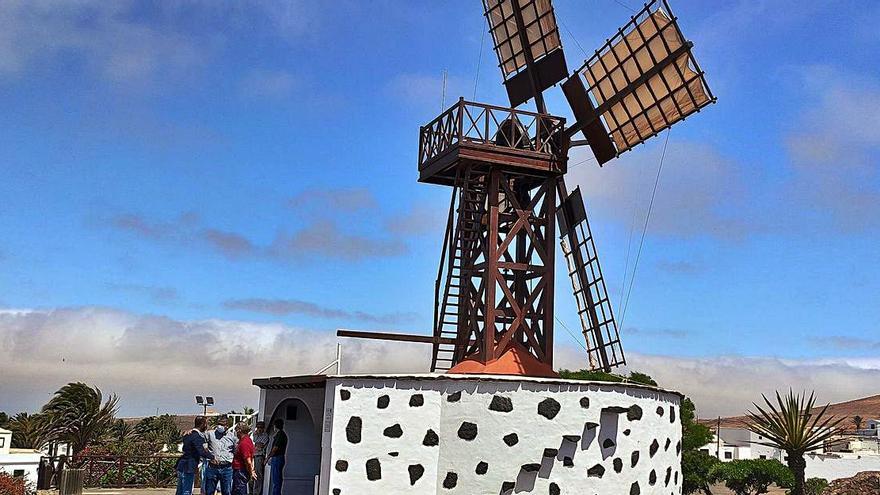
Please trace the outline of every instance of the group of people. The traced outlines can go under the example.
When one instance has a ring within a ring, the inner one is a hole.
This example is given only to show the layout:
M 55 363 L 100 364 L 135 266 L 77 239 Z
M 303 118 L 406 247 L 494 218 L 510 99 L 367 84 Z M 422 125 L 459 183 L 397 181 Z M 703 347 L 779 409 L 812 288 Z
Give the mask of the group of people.
M 201 476 L 201 495 L 214 495 L 219 490 L 222 495 L 262 495 L 266 465 L 270 467 L 270 495 L 281 495 L 283 469 L 287 444 L 287 437 L 283 430 L 284 420 L 276 419 L 273 423 L 275 433 L 271 443 L 263 421 L 258 421 L 252 436 L 250 426 L 245 423 L 236 424 L 233 432 L 228 431 L 228 419 L 224 416 L 218 417 L 215 429 L 209 430 L 206 416 L 197 416 L 194 422 L 194 427 L 183 439 L 182 454 L 177 463 L 178 481 L 176 495 L 192 495 L 195 473 L 199 472 Z

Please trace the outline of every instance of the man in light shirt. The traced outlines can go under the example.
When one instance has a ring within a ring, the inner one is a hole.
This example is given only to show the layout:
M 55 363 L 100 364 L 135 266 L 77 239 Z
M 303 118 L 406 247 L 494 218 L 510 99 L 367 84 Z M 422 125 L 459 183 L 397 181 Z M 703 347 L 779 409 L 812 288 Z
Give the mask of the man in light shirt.
M 264 482 L 266 448 L 270 439 L 265 427 L 265 421 L 257 421 L 255 430 L 252 436 L 252 439 L 255 446 L 254 462 L 257 478 L 252 484 L 251 495 L 262 495 Z
M 227 430 L 228 420 L 226 416 L 221 416 L 218 420 L 216 428 L 206 433 L 208 450 L 215 458 L 207 465 L 205 476 L 205 495 L 214 495 L 219 485 L 221 495 L 231 495 L 233 473 L 232 464 L 237 442 L 236 434 Z

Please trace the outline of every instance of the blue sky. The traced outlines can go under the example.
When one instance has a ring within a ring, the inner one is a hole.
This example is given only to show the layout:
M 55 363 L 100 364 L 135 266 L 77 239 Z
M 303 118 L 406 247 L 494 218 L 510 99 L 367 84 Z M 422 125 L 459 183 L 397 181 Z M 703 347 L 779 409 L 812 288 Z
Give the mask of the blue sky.
M 434 282 L 449 189 L 416 183 L 417 128 L 440 113 L 442 70 L 448 70 L 447 104 L 459 96 L 502 105 L 506 100 L 478 2 L 18 2 L 0 4 L 0 262 L 0 333 L 8 333 L 0 349 L 13 359 L 6 372 L 21 382 L 2 384 L 21 398 L 0 394 L 0 409 L 32 408 L 67 375 L 52 375 L 39 391 L 11 370 L 16 363 L 51 363 L 62 355 L 20 352 L 34 331 L 50 341 L 67 332 L 82 332 L 81 344 L 105 338 L 82 326 L 86 315 L 105 315 L 112 350 L 142 327 L 118 321 L 150 321 L 156 333 L 138 344 L 149 355 L 158 340 L 178 338 L 207 321 L 231 325 L 232 339 L 263 340 L 267 328 L 293 329 L 326 339 L 320 352 L 292 344 L 288 352 L 329 356 L 330 335 L 338 327 L 429 333 Z M 683 363 L 771 362 L 800 377 L 831 370 L 856 383 L 844 393 L 868 396 L 880 370 L 880 303 L 880 174 L 880 34 L 872 23 L 880 12 L 876 2 L 674 2 L 673 7 L 719 102 L 673 129 L 621 334 L 633 368 L 652 370 L 671 387 L 714 400 L 699 384 L 687 381 Z M 629 279 L 663 142 L 656 139 L 600 169 L 582 148 L 573 154 L 568 184 L 582 187 L 619 319 L 621 285 Z M 632 14 L 633 1 L 555 1 L 570 69 L 601 43 Z M 304 364 L 261 365 L 260 352 L 248 347 L 249 366 L 228 394 L 247 398 L 249 376 L 313 371 Z M 572 329 L 578 322 L 562 271 L 557 280 L 557 315 Z M 95 356 L 79 356 L 71 373 L 98 380 L 109 372 Z M 558 328 L 568 367 L 579 364 L 576 342 Z M 571 117 L 559 88 L 547 91 L 551 113 Z M 164 369 L 166 362 L 131 362 L 116 364 Z M 127 382 L 108 380 L 105 386 L 124 395 Z M 182 409 L 187 400 L 163 402 L 163 407 Z M 132 414 L 150 408 L 132 401 Z

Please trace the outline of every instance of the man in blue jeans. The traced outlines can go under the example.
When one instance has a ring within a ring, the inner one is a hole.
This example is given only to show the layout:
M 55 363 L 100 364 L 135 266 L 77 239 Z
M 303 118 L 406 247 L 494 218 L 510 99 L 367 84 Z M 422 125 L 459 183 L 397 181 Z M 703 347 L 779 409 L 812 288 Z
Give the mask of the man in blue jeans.
M 208 449 L 214 458 L 208 465 L 205 471 L 205 495 L 214 495 L 218 486 L 222 495 L 231 495 L 233 473 L 232 464 L 237 441 L 236 434 L 227 430 L 228 420 L 226 416 L 220 416 L 215 429 L 207 432 L 207 439 Z
M 276 433 L 273 439 L 271 451 L 269 453 L 266 462 L 269 464 L 271 472 L 271 495 L 281 495 L 283 480 L 283 471 L 288 440 L 286 433 L 283 431 L 284 423 L 284 419 L 278 418 L 274 420 L 273 425 L 276 429 Z
M 182 455 L 177 464 L 178 483 L 177 484 L 176 495 L 192 495 L 193 484 L 195 472 L 201 459 L 213 459 L 213 455 L 204 449 L 204 440 L 203 433 L 207 427 L 207 422 L 206 418 L 202 416 L 197 416 L 194 422 L 194 428 L 183 438 Z

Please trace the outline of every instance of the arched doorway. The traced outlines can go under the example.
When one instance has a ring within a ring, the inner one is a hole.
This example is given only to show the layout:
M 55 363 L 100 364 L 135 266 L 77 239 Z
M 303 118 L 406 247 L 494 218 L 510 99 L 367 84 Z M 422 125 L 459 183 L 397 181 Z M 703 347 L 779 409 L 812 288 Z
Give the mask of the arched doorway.
M 316 424 L 306 404 L 299 399 L 291 398 L 283 401 L 275 410 L 270 424 L 274 424 L 275 419 L 280 418 L 284 420 L 284 430 L 288 437 L 288 442 L 283 473 L 284 480 L 283 484 L 282 495 L 313 495 L 315 487 L 315 477 L 320 473 L 321 453 L 321 441 L 319 425 Z

